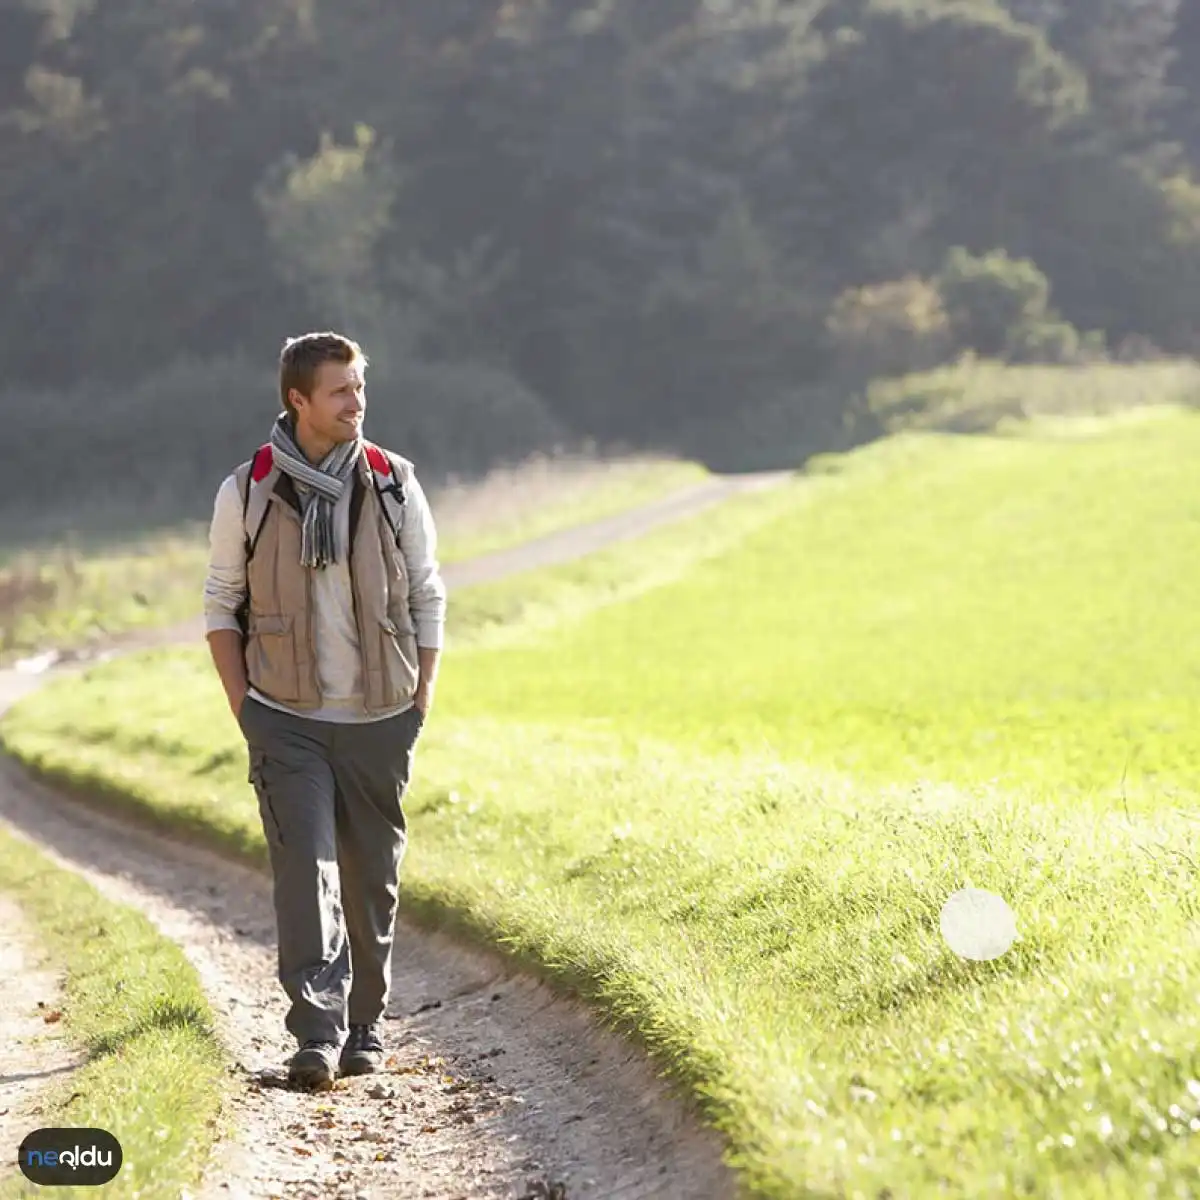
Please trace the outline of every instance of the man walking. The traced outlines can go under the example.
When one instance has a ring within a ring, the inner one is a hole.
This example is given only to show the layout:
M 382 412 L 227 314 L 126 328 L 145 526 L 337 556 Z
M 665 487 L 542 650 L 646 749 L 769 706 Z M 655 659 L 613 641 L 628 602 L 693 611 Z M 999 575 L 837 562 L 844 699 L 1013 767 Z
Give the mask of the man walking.
M 328 1088 L 337 1075 L 375 1072 L 383 1061 L 381 1026 L 389 995 L 399 869 L 407 839 L 403 807 L 416 741 L 430 710 L 443 638 L 446 593 L 436 556 L 436 531 L 428 503 L 409 461 L 363 440 L 366 359 L 358 344 L 336 333 L 314 333 L 286 341 L 280 357 L 281 406 L 268 443 L 224 481 L 216 496 L 210 532 L 210 561 L 204 596 L 209 647 L 230 705 L 248 744 L 250 780 L 255 787 L 273 873 L 280 981 L 291 1002 L 286 1024 L 299 1046 L 289 1065 L 289 1080 L 306 1087 Z

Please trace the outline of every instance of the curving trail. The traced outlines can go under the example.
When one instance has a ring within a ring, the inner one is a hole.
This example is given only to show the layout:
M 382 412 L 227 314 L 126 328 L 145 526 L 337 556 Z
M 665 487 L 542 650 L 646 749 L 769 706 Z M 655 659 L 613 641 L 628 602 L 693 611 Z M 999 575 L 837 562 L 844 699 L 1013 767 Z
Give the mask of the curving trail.
M 274 922 L 269 876 L 78 804 L 32 781 L 12 762 L 0 759 L 0 820 L 113 898 L 139 909 L 183 948 L 200 975 L 235 1066 L 236 1088 L 227 1128 L 199 1194 L 205 1197 L 676 1197 L 689 1200 L 735 1195 L 735 1179 L 721 1161 L 721 1145 L 657 1077 L 637 1046 L 601 1028 L 586 1010 L 501 960 L 400 922 L 397 929 L 392 1001 L 387 1014 L 390 1057 L 384 1074 L 339 1081 L 333 1092 L 309 1095 L 284 1087 L 285 1063 L 293 1045 L 283 1026 L 285 999 L 275 977 Z M 572 559 L 694 513 L 737 493 L 781 483 L 790 472 L 718 478 L 639 509 L 445 569 L 448 587 L 456 588 Z M 0 1024 L 0 1111 L 0 1133 L 11 1145 L 36 1124 L 36 1093 L 49 1061 L 36 1001 L 53 992 L 53 979 L 39 972 L 18 920 L 0 895 L 0 964 L 20 985 Z M 0 711 L 44 679 L 51 658 L 0 674 Z M 116 639 L 106 653 L 202 638 L 197 621 L 184 626 Z M 60 1046 L 49 1069 L 70 1070 L 76 1059 Z

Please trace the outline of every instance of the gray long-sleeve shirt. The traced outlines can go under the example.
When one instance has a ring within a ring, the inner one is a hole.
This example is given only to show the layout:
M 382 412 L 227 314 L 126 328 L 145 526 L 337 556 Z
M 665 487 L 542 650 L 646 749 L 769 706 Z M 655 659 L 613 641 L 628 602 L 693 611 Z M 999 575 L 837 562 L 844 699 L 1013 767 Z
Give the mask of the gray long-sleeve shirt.
M 385 719 L 394 713 L 370 716 L 363 709 L 361 667 L 348 562 L 350 487 L 335 507 L 336 564 L 314 573 L 313 593 L 318 681 L 325 701 L 321 709 L 300 714 L 309 718 L 345 722 Z M 442 649 L 444 638 L 446 590 L 437 558 L 437 537 L 433 516 L 426 496 L 414 474 L 407 483 L 399 543 L 411 581 L 409 601 L 419 648 Z M 229 475 L 218 489 L 209 534 L 209 567 L 204 589 L 204 608 L 207 630 L 240 629 L 236 615 L 246 595 L 247 577 L 242 504 L 234 474 Z M 254 698 L 284 711 L 294 711 L 253 691 Z

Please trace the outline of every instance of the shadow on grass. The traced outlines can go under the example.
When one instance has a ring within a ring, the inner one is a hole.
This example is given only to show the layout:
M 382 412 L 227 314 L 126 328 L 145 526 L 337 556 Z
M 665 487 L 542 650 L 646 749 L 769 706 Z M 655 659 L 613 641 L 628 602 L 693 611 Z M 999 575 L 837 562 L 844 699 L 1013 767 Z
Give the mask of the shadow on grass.
M 181 1002 L 169 996 L 159 996 L 151 1003 L 149 1010 L 123 1028 L 109 1031 L 88 1041 L 89 1057 L 94 1058 L 115 1054 L 130 1043 L 147 1034 L 156 1031 L 191 1030 L 208 1039 L 216 1038 L 216 1034 L 211 1021 L 205 1014 L 201 1006 L 194 1002 Z
M 865 1028 L 885 1019 L 894 1019 L 916 1004 L 927 1005 L 933 997 L 946 998 L 980 994 L 980 990 L 993 984 L 1008 985 L 1016 979 L 1035 974 L 1036 964 L 1032 958 L 1017 951 L 1009 953 L 995 961 L 973 961 L 959 958 L 947 953 L 927 963 L 901 979 L 869 986 L 856 996 L 844 1000 L 838 1015 L 838 1024 L 847 1029 Z
M 243 756 L 243 750 L 230 748 L 215 753 L 198 766 L 194 768 L 192 774 L 196 776 L 202 776 L 212 774 L 241 760 Z

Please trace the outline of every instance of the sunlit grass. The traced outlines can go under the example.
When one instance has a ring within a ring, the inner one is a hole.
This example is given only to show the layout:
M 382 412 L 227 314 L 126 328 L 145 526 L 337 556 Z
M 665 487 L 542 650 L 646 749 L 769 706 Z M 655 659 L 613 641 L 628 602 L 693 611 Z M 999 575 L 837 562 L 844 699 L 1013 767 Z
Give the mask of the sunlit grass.
M 1196 800 L 1200 642 L 1191 637 L 1200 526 L 1200 418 L 1166 409 L 1129 421 L 992 438 L 915 434 L 814 463 L 810 475 L 575 565 L 463 594 L 434 714 L 418 749 L 403 893 L 410 909 L 502 943 L 629 1023 L 708 1107 L 753 1191 L 767 1196 L 1176 1197 L 1200 1189 L 1200 948 Z M 81 787 L 99 786 L 165 823 L 182 821 L 262 862 L 262 841 L 238 735 L 202 651 L 117 662 L 25 702 L 4 724 L 5 741 L 26 760 Z M 1022 939 L 996 963 L 960 961 L 941 940 L 937 915 L 948 894 L 968 883 L 1000 892 L 1015 910 Z
M 157 932 L 145 916 L 107 900 L 73 872 L 57 866 L 32 846 L 0 828 L 0 889 L 17 901 L 29 922 L 33 952 L 48 956 L 48 964 L 64 978 L 63 1027 L 85 1060 L 77 1070 L 47 1087 L 37 1128 L 100 1128 L 115 1135 L 123 1148 L 121 1173 L 100 1193 L 147 1198 L 176 1198 L 200 1178 L 211 1146 L 222 1130 L 222 1101 L 226 1094 L 226 1062 L 213 1028 L 212 1013 L 197 976 L 179 948 Z M 3 1200 L 46 1195 L 47 1189 L 30 1183 L 15 1170 L 15 1145 L 0 1190 Z M 54 1188 L 56 1195 L 83 1197 L 97 1194 L 96 1188 Z

